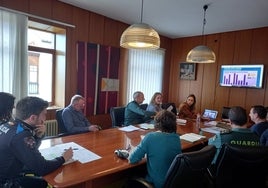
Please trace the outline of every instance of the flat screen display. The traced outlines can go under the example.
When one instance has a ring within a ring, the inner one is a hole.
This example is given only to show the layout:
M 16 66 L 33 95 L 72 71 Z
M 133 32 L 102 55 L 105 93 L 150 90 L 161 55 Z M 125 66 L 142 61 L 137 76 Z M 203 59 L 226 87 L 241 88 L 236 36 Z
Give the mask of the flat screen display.
M 263 81 L 264 65 L 222 65 L 220 71 L 220 86 L 237 87 L 262 88 Z

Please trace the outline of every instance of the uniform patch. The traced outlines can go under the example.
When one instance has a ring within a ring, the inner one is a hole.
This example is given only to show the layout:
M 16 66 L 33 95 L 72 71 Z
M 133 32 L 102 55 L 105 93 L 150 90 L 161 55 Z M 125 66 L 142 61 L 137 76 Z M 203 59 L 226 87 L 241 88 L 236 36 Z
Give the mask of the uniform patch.
M 36 145 L 36 143 L 35 139 L 31 136 L 27 137 L 26 138 L 25 136 L 24 141 L 27 147 L 32 148 L 30 149 L 34 149 Z

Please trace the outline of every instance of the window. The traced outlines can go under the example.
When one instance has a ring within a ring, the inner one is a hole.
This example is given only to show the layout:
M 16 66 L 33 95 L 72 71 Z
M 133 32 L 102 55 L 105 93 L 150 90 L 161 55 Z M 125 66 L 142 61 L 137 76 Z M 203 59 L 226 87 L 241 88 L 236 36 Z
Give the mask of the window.
M 49 32 L 28 28 L 28 66 L 29 64 L 28 73 L 29 82 L 28 85 L 28 96 L 34 96 L 39 97 L 44 99 L 51 103 L 53 101 L 52 97 L 53 87 L 52 79 L 53 81 L 53 66 L 55 50 L 54 42 L 55 40 L 55 34 Z
M 0 50 L 0 76 L 0 87 L 1 91 L 12 93 L 17 99 L 19 99 L 28 95 L 40 97 L 50 102 L 50 105 L 64 106 L 65 94 L 66 44 L 66 29 L 53 26 L 29 20 L 27 16 L 0 10 Z
M 132 94 L 136 91 L 141 91 L 144 93 L 145 99 L 144 103 L 149 103 L 151 98 L 155 92 L 162 92 L 162 86 L 164 62 L 165 51 L 163 49 L 153 50 L 142 50 L 130 49 L 129 52 L 128 76 L 127 85 L 128 86 L 127 91 L 127 99 L 126 103 L 127 103 L 133 100 Z
M 65 77 L 66 76 L 62 74 L 65 72 L 65 66 L 57 66 L 60 65 L 65 64 L 65 60 L 61 58 L 58 58 L 58 56 L 65 57 L 66 41 L 66 33 L 65 29 L 60 28 L 30 21 L 29 20 L 28 31 L 28 95 L 42 98 L 48 101 L 52 105 L 57 105 L 61 106 L 64 105 L 56 101 L 56 97 L 63 98 L 62 94 L 64 94 Z M 60 53 L 60 55 L 56 53 Z

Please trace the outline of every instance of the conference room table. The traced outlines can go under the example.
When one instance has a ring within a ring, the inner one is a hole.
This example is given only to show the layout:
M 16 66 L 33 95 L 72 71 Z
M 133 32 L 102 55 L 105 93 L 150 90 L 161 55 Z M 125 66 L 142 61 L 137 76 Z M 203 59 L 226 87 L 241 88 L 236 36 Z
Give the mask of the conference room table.
M 140 142 L 143 136 L 149 132 L 154 130 L 147 130 L 141 129 L 130 132 L 125 132 L 118 129 L 120 128 L 111 128 L 95 132 L 91 132 L 47 139 L 42 142 L 41 146 L 49 147 L 64 143 L 73 142 L 100 156 L 102 158 L 86 163 L 81 163 L 77 161 L 62 166 L 58 169 L 43 177 L 51 186 L 56 187 L 89 188 L 102 188 L 132 174 L 146 172 L 146 159 L 144 159 L 139 163 L 134 165 L 128 163 L 128 160 L 119 158 L 115 155 L 114 151 L 117 149 L 124 149 L 129 148 L 134 149 Z M 187 141 L 181 140 L 182 148 L 183 152 L 199 149 L 207 144 L 207 140 L 214 135 L 212 133 L 200 132 L 200 127 L 196 125 L 196 122 L 190 120 L 184 125 L 177 124 L 177 132 L 180 136 L 186 133 L 193 133 L 205 135 L 207 137 L 193 143 Z M 204 125 L 201 122 L 201 127 Z

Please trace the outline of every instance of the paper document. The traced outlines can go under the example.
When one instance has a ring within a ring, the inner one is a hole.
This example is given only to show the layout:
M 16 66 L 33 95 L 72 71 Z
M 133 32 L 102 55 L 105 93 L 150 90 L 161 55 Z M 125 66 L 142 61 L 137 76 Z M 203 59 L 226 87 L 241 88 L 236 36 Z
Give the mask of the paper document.
M 155 128 L 154 125 L 155 124 L 143 123 L 139 125 L 140 127 L 140 128 L 148 130 L 146 129 L 154 129 Z
M 124 126 L 126 127 L 119 128 L 119 130 L 127 132 L 136 131 L 134 130 L 138 130 L 141 129 L 132 125 L 128 125 L 130 126 Z
M 185 134 L 181 136 L 180 135 L 180 139 L 182 139 L 190 142 L 194 142 L 207 137 L 204 137 L 206 136 L 196 134 L 194 133 L 188 133 L 186 134 Z
M 66 161 L 65 164 L 76 161 L 78 161 L 82 163 L 85 163 L 96 160 L 102 158 L 96 154 L 77 144 L 73 142 L 69 142 L 69 143 L 60 144 L 47 148 L 39 149 L 39 150 L 46 160 L 51 160 L 57 157 L 62 156 L 62 153 L 67 149 L 71 147 L 73 150 L 73 157 L 70 161 Z
M 178 118 L 176 119 L 176 123 L 181 124 L 186 124 L 187 122 L 187 120 Z

